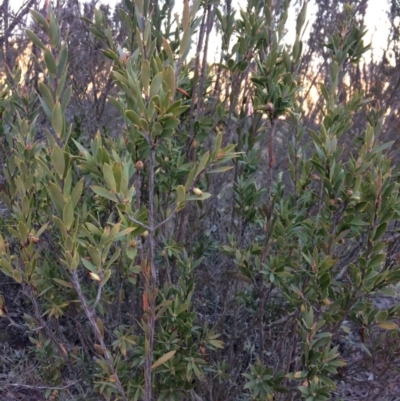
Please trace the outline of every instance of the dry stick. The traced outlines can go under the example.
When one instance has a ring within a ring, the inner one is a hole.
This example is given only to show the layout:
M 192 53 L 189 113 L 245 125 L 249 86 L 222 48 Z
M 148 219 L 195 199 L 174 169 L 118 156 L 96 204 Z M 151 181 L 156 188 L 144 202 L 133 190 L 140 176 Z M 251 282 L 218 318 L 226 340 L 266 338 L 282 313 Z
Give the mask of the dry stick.
M 276 119 L 271 115 L 271 128 L 268 143 L 267 173 L 267 188 L 268 192 L 267 197 L 267 208 L 269 216 L 268 226 L 271 220 L 272 212 L 271 197 L 272 199 L 272 170 L 274 163 L 274 154 L 273 143 L 276 131 Z M 259 282 L 259 299 L 258 313 L 259 323 L 259 349 L 260 359 L 263 363 L 264 339 L 264 312 L 265 304 L 271 293 L 273 287 L 271 285 L 267 294 L 265 290 L 263 277 L 260 273 Z M 266 237 L 264 247 L 262 253 L 261 264 L 265 263 L 269 246 L 270 234 L 266 226 Z
M 75 381 L 64 386 L 57 387 L 41 386 L 32 385 L 28 385 L 21 383 L 7 383 L 8 386 L 18 387 L 26 389 L 41 390 L 63 390 L 75 385 L 75 384 L 79 383 L 79 381 Z
M 35 315 L 41 326 L 40 328 L 44 328 L 46 332 L 50 339 L 53 343 L 58 349 L 60 353 L 63 357 L 65 362 L 71 367 L 65 348 L 59 343 L 50 329 L 47 325 L 40 312 L 36 297 L 32 288 L 29 284 L 24 284 L 23 286 L 26 291 L 27 292 L 23 292 L 28 296 L 32 303 L 34 310 Z
M 5 27 L 3 35 L 0 38 L 0 46 L 8 42 L 8 39 L 14 29 L 19 24 L 26 26 L 22 18 L 29 13 L 29 9 L 35 4 L 35 0 L 30 0 L 25 6 L 23 10 L 19 14 L 14 16 L 9 13 L 5 5 L 0 6 L 0 13 L 7 17 L 5 20 L 8 26 Z M 10 16 L 14 20 L 8 25 L 8 19 Z
M 205 73 L 207 66 L 208 47 L 209 41 L 209 37 L 213 26 L 214 14 L 214 9 L 215 8 L 211 9 L 211 5 L 209 5 L 208 10 L 206 26 L 207 31 L 206 32 L 206 36 L 204 46 L 203 54 L 202 67 L 200 73 L 200 79 L 198 87 L 198 100 L 199 98 L 197 109 L 197 118 L 200 119 L 200 112 L 202 111 L 203 103 L 203 95 L 205 80 Z
M 196 113 L 197 119 L 200 119 L 200 113 L 202 112 L 203 100 L 203 93 L 205 81 L 205 70 L 207 66 L 208 43 L 213 24 L 213 13 L 210 6 L 207 7 L 207 21 L 205 24 L 205 19 L 206 13 L 204 13 L 201 27 L 199 35 L 199 39 L 197 47 L 197 52 L 194 70 L 195 72 L 195 77 L 194 82 L 195 84 L 200 70 L 200 76 L 197 94 L 195 90 L 192 91 L 190 114 L 192 117 L 194 114 L 194 108 L 197 103 L 197 111 Z M 185 237 L 186 229 L 188 225 L 189 209 L 186 207 L 182 214 L 180 227 L 179 231 L 180 235 L 180 240 Z M 192 128 L 194 128 L 193 119 L 190 119 L 190 129 L 191 137 L 187 146 L 187 153 L 188 157 L 194 159 L 194 153 L 190 154 L 194 140 L 196 135 Z M 204 42 L 203 58 L 201 69 L 200 66 L 200 53 Z M 206 39 L 204 40 L 204 32 L 206 29 Z
M 141 188 L 142 182 L 141 175 L 141 171 L 137 169 L 136 172 L 135 182 L 136 198 L 136 210 L 140 211 L 141 207 Z M 145 264 L 145 261 L 143 249 L 143 245 L 141 241 L 138 241 L 137 246 L 139 257 L 140 263 L 141 265 Z M 132 294 L 132 299 L 135 300 L 136 298 L 136 305 L 139 309 L 140 311 L 140 292 L 138 291 L 136 292 L 136 296 L 135 298 Z M 132 286 L 132 291 L 134 287 L 135 286 Z
M 90 308 L 83 294 L 78 277 L 77 270 L 75 269 L 72 274 L 72 283 L 77 294 L 79 298 L 83 309 L 90 323 L 96 339 L 99 343 L 104 353 L 104 355 L 107 365 L 112 373 L 114 377 L 116 386 L 121 396 L 124 401 L 128 401 L 128 399 L 116 371 L 115 371 L 112 358 L 106 346 L 102 335 L 97 325 L 95 318 L 95 310 Z
M 198 73 L 200 66 L 200 53 L 203 45 L 205 26 L 205 13 L 204 13 L 200 29 L 196 52 L 194 67 L 194 73 L 193 84 L 195 87 L 199 73 Z M 180 220 L 178 224 L 179 228 L 177 234 L 175 238 L 175 242 L 180 242 L 185 237 L 186 231 L 186 227 L 188 226 L 189 210 L 187 206 L 180 215 Z M 191 154 L 192 145 L 195 139 L 194 126 L 192 119 L 191 118 L 189 122 L 190 126 L 190 138 L 187 143 L 186 148 L 186 158 L 189 159 L 191 158 L 190 152 Z M 196 104 L 197 94 L 195 89 L 193 86 L 192 95 L 190 109 L 190 116 L 194 116 L 194 108 Z M 179 60 L 177 70 L 175 74 L 177 79 L 179 72 L 181 65 L 181 60 Z
M 200 54 L 203 46 L 205 27 L 205 21 L 206 13 L 204 13 L 202 19 L 196 51 L 195 61 L 194 68 L 194 73 L 193 84 L 196 85 L 198 80 L 200 65 Z M 198 92 L 197 94 L 194 86 L 192 90 L 192 95 L 190 109 L 190 116 L 194 116 L 194 109 L 197 103 Z M 194 126 L 192 119 L 190 119 L 190 133 L 191 137 L 188 144 L 187 153 L 190 152 L 191 145 L 194 139 L 194 134 L 193 130 Z M 199 115 L 196 116 L 199 117 Z
M 217 77 L 214 89 L 213 96 L 215 98 L 220 98 L 221 88 L 221 79 L 218 79 L 221 73 L 222 69 L 220 65 L 218 65 L 218 67 L 216 73 L 216 77 Z M 231 15 L 231 6 L 232 0 L 226 0 L 226 16 L 228 19 Z M 221 45 L 220 59 L 219 64 L 223 63 L 223 58 L 224 50 L 224 44 Z M 222 43 L 224 43 L 228 42 L 228 40 L 227 35 L 223 32 L 222 38 L 221 39 Z
M 149 133 L 147 140 L 150 148 L 149 167 L 149 174 L 148 172 L 149 182 L 148 194 L 149 202 L 149 214 L 148 218 L 149 222 L 148 251 L 147 258 L 147 262 L 150 266 L 150 275 L 145 281 L 145 294 L 150 294 L 149 304 L 150 310 L 148 314 L 148 321 L 147 325 L 148 329 L 148 348 L 145 357 L 145 390 L 144 401 L 152 401 L 152 366 L 155 322 L 155 292 L 157 275 L 156 277 L 155 254 L 155 230 L 154 226 L 155 220 L 154 197 L 154 182 L 155 154 L 156 150 Z

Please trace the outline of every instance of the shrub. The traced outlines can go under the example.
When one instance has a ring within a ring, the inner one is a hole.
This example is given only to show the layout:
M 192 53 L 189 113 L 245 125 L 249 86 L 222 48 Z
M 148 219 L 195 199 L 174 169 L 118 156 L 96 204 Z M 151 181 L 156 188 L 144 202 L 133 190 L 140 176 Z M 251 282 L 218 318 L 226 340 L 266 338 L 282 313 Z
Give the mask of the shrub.
M 59 388 L 67 377 L 76 379 L 75 397 L 93 388 L 107 400 L 179 400 L 204 394 L 211 399 L 220 399 L 227 385 L 243 394 L 235 399 L 292 399 L 300 396 L 309 401 L 330 399 L 346 365 L 337 345 L 345 333 L 360 328 L 362 345 L 371 358 L 378 355 L 385 338 L 372 345 L 380 328 L 397 337 L 398 306 L 382 309 L 374 301 L 380 293 L 392 295 L 400 277 L 396 259 L 396 224 L 399 216 L 397 175 L 385 151 L 391 144 L 378 142 L 382 113 L 370 107 L 360 91 L 340 101 L 340 86 L 348 64 L 356 64 L 368 48 L 362 43 L 365 32 L 353 23 L 350 6 L 342 27 L 327 43 L 331 53 L 330 85 L 320 87 L 325 99 L 318 128 L 311 130 L 302 125 L 301 107 L 297 100 L 301 79 L 298 75 L 302 48 L 301 35 L 306 16 L 306 4 L 297 17 L 295 42 L 291 48 L 283 45 L 288 3 L 272 18 L 270 1 L 251 3 L 235 24 L 231 16 L 216 12 L 226 44 L 237 33 L 237 42 L 215 70 L 204 64 L 199 78 L 199 57 L 189 60 L 191 37 L 202 22 L 196 12 L 203 6 L 211 19 L 213 7 L 197 1 L 191 8 L 185 0 L 181 20 L 173 26 L 166 10 L 150 10 L 147 3 L 126 4 L 119 12 L 128 34 L 123 44 L 117 46 L 111 26 L 102 12 L 96 10 L 94 20 L 86 20 L 90 31 L 113 64 L 114 95 L 108 101 L 122 115 L 123 127 L 82 139 L 80 128 L 69 123 L 68 106 L 72 93 L 68 68 L 68 37 L 62 40 L 57 18 L 50 8 L 47 17 L 32 11 L 34 22 L 46 35 L 46 41 L 30 29 L 25 32 L 42 54 L 37 60 L 44 73 L 36 94 L 12 85 L 3 89 L 1 107 L 5 116 L 2 128 L 6 139 L 5 189 L 1 195 L 9 210 L 0 239 L 0 271 L 18 282 L 29 302 L 23 315 L 43 381 Z M 229 174 L 233 185 L 221 195 L 228 223 L 224 222 L 228 233 L 218 244 L 203 230 L 212 217 L 207 198 Z M 347 156 L 339 142 L 350 133 L 355 111 L 366 111 L 366 128 Z M 228 105 L 210 95 L 212 71 L 225 71 Z M 200 301 L 216 281 L 211 314 Z M 277 138 L 285 131 L 286 156 L 281 156 Z M 243 87 L 247 98 L 240 104 L 234 97 Z M 217 306 L 223 310 L 217 318 L 202 318 L 202 312 L 215 316 Z M 37 119 L 43 111 L 49 122 L 42 127 Z M 210 277 L 213 269 L 216 279 L 206 282 L 202 273 Z M 9 317 L 3 298 L 1 313 Z M 220 266 L 211 265 L 216 257 L 223 261 Z

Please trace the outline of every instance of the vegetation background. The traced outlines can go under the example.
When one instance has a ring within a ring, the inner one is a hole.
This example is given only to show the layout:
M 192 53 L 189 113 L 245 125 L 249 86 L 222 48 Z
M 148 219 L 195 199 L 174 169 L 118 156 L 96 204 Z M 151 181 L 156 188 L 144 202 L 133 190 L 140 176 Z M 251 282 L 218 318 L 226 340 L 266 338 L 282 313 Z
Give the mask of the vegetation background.
M 398 128 L 400 84 L 399 58 L 400 3 L 389 0 L 387 50 L 378 59 L 364 38 L 367 0 L 314 2 L 316 17 L 308 28 L 307 1 L 249 0 L 236 9 L 231 1 L 185 0 L 176 15 L 172 0 L 124 0 L 114 8 L 95 2 L 26 0 L 17 11 L 8 0 L 2 0 L 0 7 L 0 130 L 2 174 L 0 181 L 0 396 L 2 400 L 308 400 L 399 400 L 399 292 L 400 270 Z M 307 43 L 302 40 L 305 29 L 311 30 Z M 290 27 L 289 10 L 297 16 Z M 212 54 L 217 39 L 221 53 Z

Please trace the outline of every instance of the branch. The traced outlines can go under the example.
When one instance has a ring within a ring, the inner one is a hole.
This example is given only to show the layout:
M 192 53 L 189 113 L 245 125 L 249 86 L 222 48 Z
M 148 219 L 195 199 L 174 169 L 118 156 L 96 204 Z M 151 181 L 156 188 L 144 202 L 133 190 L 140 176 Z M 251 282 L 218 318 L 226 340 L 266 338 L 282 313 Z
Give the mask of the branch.
M 7 40 L 9 36 L 17 25 L 20 24 L 25 25 L 25 24 L 22 20 L 23 17 L 27 14 L 28 14 L 30 8 L 34 5 L 35 1 L 36 0 L 29 0 L 29 1 L 26 6 L 20 13 L 20 14 L 16 16 L 12 16 L 8 13 L 8 10 L 5 10 L 4 7 L 0 7 L 0 11 L 5 15 L 10 16 L 14 19 L 13 20 L 12 22 L 9 26 L 4 33 L 2 37 L 0 37 L 0 45 L 1 45 Z
M 76 292 L 78 296 L 82 307 L 89 321 L 93 331 L 94 335 L 100 346 L 104 354 L 104 357 L 107 364 L 116 381 L 115 380 L 115 384 L 121 396 L 122 400 L 128 401 L 128 399 L 123 388 L 122 384 L 116 371 L 113 364 L 113 360 L 107 348 L 102 335 L 97 325 L 95 318 L 95 311 L 90 308 L 84 295 L 78 277 L 77 270 L 73 270 L 72 277 L 72 283 Z
M 158 224 L 154 227 L 154 230 L 156 230 L 164 225 L 168 222 L 170 221 L 177 211 L 177 209 L 178 208 L 174 209 L 168 217 L 163 221 Z
M 40 390 L 61 390 L 66 389 L 78 383 L 80 381 L 74 381 L 62 387 L 56 387 L 42 386 L 28 385 L 20 383 L 7 383 L 7 385 L 15 387 L 19 387 L 27 389 Z
M 147 224 L 142 223 L 139 221 L 135 219 L 129 215 L 127 214 L 128 219 L 135 223 L 136 224 L 137 224 L 143 228 L 147 229 L 145 230 L 150 230 L 151 228 L 152 227 L 145 225 Z

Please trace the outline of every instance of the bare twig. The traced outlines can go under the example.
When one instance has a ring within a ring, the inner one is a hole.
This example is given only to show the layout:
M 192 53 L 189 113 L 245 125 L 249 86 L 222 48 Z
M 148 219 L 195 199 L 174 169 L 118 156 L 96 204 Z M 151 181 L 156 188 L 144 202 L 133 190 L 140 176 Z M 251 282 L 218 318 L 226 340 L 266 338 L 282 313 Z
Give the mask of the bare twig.
M 115 371 L 113 362 L 109 351 L 106 346 L 102 335 L 97 324 L 95 317 L 96 316 L 95 311 L 91 308 L 89 306 L 81 288 L 77 272 L 75 269 L 72 274 L 72 279 L 71 281 L 78 296 L 80 300 L 83 309 L 89 321 L 96 339 L 100 345 L 101 348 L 104 354 L 105 362 L 106 360 L 107 365 L 114 377 L 116 386 L 119 392 L 121 397 L 124 401 L 128 401 L 128 399 L 123 388 L 122 384 L 116 371 Z
M 37 390 L 63 390 L 73 386 L 80 382 L 79 381 L 75 381 L 73 382 L 66 384 L 68 385 L 57 387 L 45 386 L 29 385 L 21 383 L 7 383 L 8 386 L 16 387 L 21 388 Z

